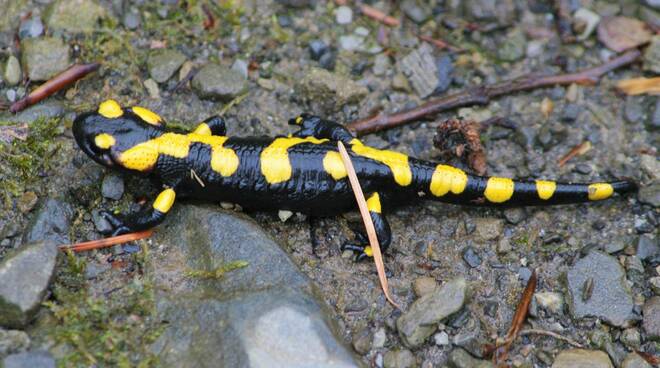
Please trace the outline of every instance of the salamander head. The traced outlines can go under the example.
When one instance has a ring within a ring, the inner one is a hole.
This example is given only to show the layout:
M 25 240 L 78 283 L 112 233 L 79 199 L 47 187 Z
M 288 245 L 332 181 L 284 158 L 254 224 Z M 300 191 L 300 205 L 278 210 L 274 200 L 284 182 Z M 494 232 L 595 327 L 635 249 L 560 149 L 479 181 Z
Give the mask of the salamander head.
M 121 153 L 139 144 L 161 135 L 164 131 L 164 123 L 158 115 L 144 108 L 139 107 L 123 108 L 114 100 L 107 100 L 101 103 L 96 111 L 88 112 L 77 116 L 74 122 L 72 130 L 77 143 L 86 154 L 97 162 L 108 167 L 124 167 L 117 159 Z

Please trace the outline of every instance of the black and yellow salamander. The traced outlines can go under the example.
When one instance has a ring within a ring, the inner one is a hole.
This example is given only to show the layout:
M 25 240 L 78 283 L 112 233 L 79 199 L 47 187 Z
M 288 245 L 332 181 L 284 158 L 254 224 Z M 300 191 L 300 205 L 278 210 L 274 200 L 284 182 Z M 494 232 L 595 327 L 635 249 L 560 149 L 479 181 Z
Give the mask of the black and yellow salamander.
M 337 145 L 338 140 L 346 145 L 365 194 L 381 247 L 385 250 L 391 242 L 390 228 L 384 216 L 385 205 L 410 202 L 419 198 L 466 205 L 549 205 L 604 200 L 616 193 L 622 194 L 635 191 L 637 186 L 631 181 L 584 184 L 565 184 L 543 180 L 519 181 L 501 177 L 483 177 L 471 175 L 455 167 L 419 160 L 397 152 L 369 147 L 356 138 L 342 125 L 310 115 L 302 115 L 288 121 L 300 129 L 290 136 L 268 137 L 227 137 L 224 119 L 216 116 L 207 119 L 188 134 L 177 133 L 167 129 L 161 116 L 142 107 L 122 108 L 115 100 L 107 100 L 95 111 L 82 114 L 75 119 L 73 130 L 77 143 L 86 154 L 102 165 L 156 177 L 164 186 L 150 208 L 123 216 L 103 212 L 114 229 L 114 235 L 150 228 L 162 222 L 177 197 L 237 203 L 247 210 L 286 210 L 320 216 L 332 215 L 357 208 Z M 344 247 L 356 251 L 358 259 L 372 255 L 364 236 L 357 236 L 355 244 L 348 244 Z

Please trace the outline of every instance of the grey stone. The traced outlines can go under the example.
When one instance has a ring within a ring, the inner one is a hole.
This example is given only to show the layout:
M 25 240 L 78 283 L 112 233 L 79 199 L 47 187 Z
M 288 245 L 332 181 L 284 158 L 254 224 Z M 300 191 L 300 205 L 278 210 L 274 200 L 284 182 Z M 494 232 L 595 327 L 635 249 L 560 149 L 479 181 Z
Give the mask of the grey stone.
M 660 207 L 660 181 L 651 184 L 647 186 L 641 187 L 638 193 L 638 198 L 640 202 L 648 204 L 654 207 Z
M 641 102 L 641 98 L 638 96 L 628 96 L 625 103 L 624 110 L 624 116 L 628 122 L 632 123 L 636 123 L 642 120 L 644 116 L 645 112 Z
M 22 22 L 20 25 L 18 34 L 20 39 L 40 37 L 42 35 L 44 30 L 44 26 L 40 17 L 38 16 L 34 16 Z
M 154 256 L 150 274 L 154 281 L 158 317 L 170 322 L 152 347 L 163 366 L 191 367 L 236 366 L 255 367 L 352 367 L 357 365 L 352 356 L 333 334 L 329 317 L 319 301 L 315 299 L 311 282 L 304 276 L 278 244 L 247 216 L 226 212 L 212 206 L 177 206 L 153 238 L 167 250 Z M 243 261 L 247 266 L 226 273 L 222 279 L 185 276 L 192 270 L 213 271 L 230 262 Z
M 232 65 L 231 69 L 240 73 L 243 77 L 247 79 L 248 77 L 248 64 L 245 60 L 241 59 L 236 59 Z
M 202 98 L 217 99 L 224 102 L 228 102 L 248 91 L 248 85 L 247 81 L 240 73 L 215 63 L 210 63 L 201 68 L 192 81 L 192 86 L 196 93 Z
M 69 54 L 69 47 L 61 39 L 52 37 L 46 37 L 42 38 L 30 38 L 22 41 L 21 47 L 22 49 L 22 65 L 27 71 L 28 77 L 33 81 L 45 81 L 68 68 L 70 63 Z
M 421 297 L 433 291 L 437 288 L 437 284 L 434 278 L 426 276 L 422 276 L 424 277 L 419 277 L 414 280 L 413 285 L 413 289 L 417 297 Z
M 106 174 L 102 182 L 102 193 L 103 197 L 115 200 L 120 200 L 124 192 L 124 181 L 121 175 L 115 172 L 110 172 Z
M 520 59 L 525 56 L 526 45 L 526 41 L 525 36 L 523 32 L 520 28 L 515 28 L 508 33 L 504 42 L 500 46 L 497 51 L 498 58 L 504 61 L 508 61 L 512 62 Z
M 0 9 L 3 9 L 0 13 L 0 32 L 14 31 L 18 25 L 21 18 L 21 14 L 31 8 L 32 4 L 26 0 L 0 0 Z
M 10 55 L 7 59 L 4 67 L 3 74 L 3 78 L 7 85 L 12 86 L 17 85 L 21 81 L 22 77 L 22 72 L 20 64 L 18 59 L 14 55 Z
M 43 240 L 52 242 L 57 245 L 70 243 L 68 234 L 73 211 L 70 204 L 56 199 L 48 199 L 41 207 L 28 226 L 28 230 L 23 239 L 26 244 Z
M 130 12 L 125 13 L 123 18 L 123 22 L 124 26 L 125 27 L 130 30 L 134 30 L 138 28 L 140 26 L 141 22 L 141 18 L 139 13 L 132 11 L 128 11 Z
M 384 368 L 410 368 L 415 366 L 416 362 L 415 358 L 411 351 L 404 349 L 399 350 L 392 350 L 387 352 L 384 357 Z
M 92 210 L 92 219 L 96 228 L 98 232 L 104 234 L 108 233 L 113 230 L 113 227 L 105 217 L 101 216 L 98 210 L 94 210 L 93 212 Z
M 352 336 L 352 345 L 356 352 L 362 355 L 367 354 L 371 348 L 371 344 L 373 339 L 373 337 L 369 328 L 364 328 L 355 332 Z
M 579 105 L 571 103 L 567 104 L 566 104 L 562 112 L 562 121 L 568 122 L 572 122 L 576 120 L 578 118 L 579 114 L 582 109 Z
M 364 86 L 358 84 L 350 79 L 319 68 L 311 68 L 296 86 L 296 89 L 301 96 L 310 101 L 315 101 L 319 103 L 323 109 L 333 110 L 337 111 L 344 107 L 344 105 L 358 102 L 367 95 L 368 91 Z
M 487 342 L 483 337 L 481 326 L 481 324 L 478 319 L 472 318 L 468 318 L 466 323 L 460 328 L 460 331 L 453 336 L 452 341 L 453 345 L 464 349 L 469 353 L 474 356 L 481 358 L 483 353 L 483 345 Z
M 64 115 L 65 111 L 64 107 L 61 102 L 54 100 L 48 100 L 32 106 L 15 115 L 11 115 L 2 119 L 6 121 L 18 123 L 31 123 L 41 118 L 47 119 L 60 117 Z
M 573 368 L 577 367 L 584 368 L 614 368 L 607 354 L 601 351 L 581 349 L 569 349 L 561 352 L 556 358 L 551 368 Z
M 649 125 L 652 128 L 660 129 L 660 98 L 656 98 L 656 102 L 655 107 L 653 113 L 650 117 Z
M 431 17 L 432 13 L 431 9 L 425 4 L 414 0 L 405 0 L 401 3 L 400 7 L 404 14 L 414 22 L 418 24 L 423 23 Z
M 24 331 L 16 330 L 7 330 L 0 328 L 0 357 L 3 357 L 7 355 L 22 352 L 28 349 L 30 345 L 30 339 L 28 335 Z
M 515 225 L 516 224 L 520 223 L 526 216 L 525 210 L 522 208 L 517 207 L 515 208 L 511 208 L 504 210 L 503 214 L 504 214 L 505 219 L 510 223 Z
M 660 276 L 655 276 L 657 277 L 652 277 L 648 279 L 649 285 L 650 283 L 651 288 L 656 295 L 660 295 Z
M 448 89 L 452 82 L 453 64 L 452 59 L 448 55 L 444 55 L 437 60 L 437 69 L 438 83 L 434 91 L 434 94 L 439 94 L 444 92 Z
M 448 334 L 444 331 L 435 334 L 434 337 L 434 343 L 439 346 L 442 346 L 449 345 L 449 338 Z
M 465 10 L 469 17 L 475 20 L 482 21 L 490 21 L 497 20 L 499 23 L 504 25 L 509 24 L 516 18 L 515 3 L 511 0 L 467 0 L 463 1 Z
M 335 11 L 335 15 L 336 21 L 337 23 L 342 25 L 349 24 L 352 22 L 353 18 L 353 12 L 351 8 L 347 6 L 339 6 Z
M 408 79 L 410 83 L 420 97 L 424 98 L 432 94 L 436 89 L 439 83 L 437 66 L 433 52 L 433 48 L 427 43 L 422 43 L 418 48 L 414 50 L 399 61 L 398 68 Z
M 567 297 L 569 309 L 574 318 L 580 318 L 591 316 L 600 318 L 615 326 L 623 326 L 632 316 L 633 303 L 631 293 L 625 278 L 625 271 L 615 258 L 598 251 L 592 251 L 585 257 L 577 261 L 575 265 L 569 269 L 566 275 L 568 293 Z M 589 287 L 591 291 L 584 290 Z
M 384 328 L 380 328 L 374 333 L 373 337 L 372 346 L 373 349 L 379 349 L 384 347 L 387 341 L 387 336 L 386 332 Z
M 57 254 L 57 248 L 50 242 L 41 242 L 23 246 L 14 254 L 4 259 L 0 265 L 0 326 L 12 328 L 22 328 L 28 324 L 40 307 L 54 273 Z
M 449 366 L 453 368 L 490 368 L 494 367 L 493 363 L 489 361 L 485 360 L 480 360 L 473 357 L 463 349 L 457 348 L 452 351 L 449 355 L 448 362 Z
M 602 249 L 609 254 L 610 254 L 616 253 L 623 250 L 627 245 L 631 243 L 631 240 L 626 236 L 618 236 L 605 244 Z
M 474 220 L 476 227 L 476 234 L 478 238 L 483 241 L 494 240 L 498 238 L 502 234 L 504 225 L 504 221 L 502 219 L 490 218 L 478 218 Z
M 644 70 L 656 73 L 660 73 L 660 35 L 656 35 L 652 37 L 650 45 L 646 49 L 644 53 L 643 60 L 644 61 L 643 68 Z
M 384 54 L 378 54 L 374 59 L 373 73 L 377 76 L 382 76 L 386 74 L 387 72 L 391 67 L 390 61 L 388 56 Z
M 180 51 L 169 49 L 158 49 L 151 52 L 148 58 L 147 65 L 149 73 L 152 79 L 159 83 L 163 83 L 172 77 L 186 60 L 186 57 Z
M 639 350 L 641 343 L 641 334 L 637 328 L 629 328 L 624 330 L 620 337 L 620 341 L 627 347 L 632 350 Z
M 660 341 L 660 296 L 654 296 L 646 301 L 644 305 L 642 310 L 643 318 L 643 327 L 647 335 L 647 338 L 656 341 Z
M 329 48 L 325 42 L 321 40 L 317 39 L 310 41 L 310 42 L 308 46 L 312 60 L 319 61 L 322 56 L 329 50 Z
M 396 323 L 399 334 L 406 346 L 413 348 L 419 346 L 430 336 L 434 333 L 439 322 L 460 310 L 465 302 L 467 290 L 467 284 L 465 278 L 456 278 L 430 293 L 416 300 L 398 319 Z
M 638 354 L 634 352 L 630 352 L 626 357 L 622 363 L 621 368 L 652 368 L 652 366 L 643 358 Z
M 10 355 L 3 360 L 3 368 L 55 368 L 56 364 L 55 360 L 49 352 L 45 351 L 30 351 L 32 352 L 27 352 Z
M 358 50 L 362 48 L 364 43 L 364 37 L 352 34 L 348 35 L 340 36 L 339 41 L 341 49 L 348 51 L 354 51 Z
M 108 16 L 106 10 L 94 0 L 56 0 L 46 9 L 45 21 L 50 30 L 58 30 L 77 33 L 85 33 L 92 32 L 97 25 L 97 21 L 102 17 Z
M 636 250 L 636 255 L 640 260 L 644 260 L 651 259 L 656 256 L 660 254 L 660 246 L 658 238 L 652 238 L 647 235 L 640 235 L 637 239 L 634 245 Z
M 462 257 L 463 259 L 469 267 L 474 268 L 478 267 L 482 262 L 481 258 L 476 250 L 472 247 L 468 246 L 463 250 Z
M 625 348 L 623 348 L 621 344 L 615 344 L 610 333 L 604 328 L 594 329 L 591 334 L 590 337 L 593 346 L 598 349 L 604 350 L 613 362 L 615 366 L 620 366 L 620 364 L 623 360 L 625 355 Z

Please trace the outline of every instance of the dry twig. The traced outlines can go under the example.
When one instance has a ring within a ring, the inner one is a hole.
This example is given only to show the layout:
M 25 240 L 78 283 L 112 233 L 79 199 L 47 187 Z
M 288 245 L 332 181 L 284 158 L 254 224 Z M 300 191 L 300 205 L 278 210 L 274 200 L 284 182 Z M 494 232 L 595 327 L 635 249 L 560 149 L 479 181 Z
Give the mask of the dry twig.
M 96 70 L 100 67 L 100 63 L 92 63 L 88 64 L 76 64 L 65 71 L 57 75 L 33 91 L 27 96 L 11 105 L 9 112 L 16 113 L 36 103 L 65 88 L 86 76 L 88 74 Z
M 361 187 L 348 152 L 341 141 L 338 141 L 338 148 L 356 199 L 366 230 L 372 251 L 382 289 L 387 300 L 397 309 L 401 309 L 399 305 L 395 303 L 390 294 L 387 279 L 385 273 L 382 255 L 373 222 L 370 215 Z
M 426 117 L 445 111 L 461 107 L 475 105 L 485 105 L 493 98 L 517 92 L 558 85 L 583 84 L 596 84 L 602 76 L 609 72 L 622 66 L 627 65 L 637 60 L 641 54 L 639 50 L 631 50 L 601 65 L 575 73 L 545 76 L 529 75 L 491 85 L 475 87 L 447 96 L 431 100 L 413 109 L 389 115 L 381 113 L 364 119 L 358 120 L 348 124 L 348 128 L 358 135 L 362 135 L 399 126 Z
M 384 13 L 378 9 L 363 3 L 360 7 L 361 12 L 366 16 L 382 23 L 388 26 L 393 27 L 397 27 L 401 24 L 399 20 Z
M 590 141 L 585 141 L 574 147 L 564 156 L 558 161 L 558 165 L 561 169 L 568 161 L 574 157 L 585 154 L 587 152 L 592 148 Z
M 78 252 L 105 248 L 124 243 L 150 237 L 153 233 L 153 229 L 149 229 L 143 231 L 132 233 L 106 238 L 74 244 L 58 246 L 58 249 L 66 251 L 67 250 Z

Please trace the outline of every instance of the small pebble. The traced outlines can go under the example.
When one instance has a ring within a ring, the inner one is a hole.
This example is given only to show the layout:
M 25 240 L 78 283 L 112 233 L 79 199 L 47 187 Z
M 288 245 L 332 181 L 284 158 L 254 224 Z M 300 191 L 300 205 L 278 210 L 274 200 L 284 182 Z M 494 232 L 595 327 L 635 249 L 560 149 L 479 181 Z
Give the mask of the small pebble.
M 336 22 L 343 25 L 352 23 L 353 18 L 353 12 L 351 8 L 347 6 L 339 6 L 335 11 Z
M 414 280 L 413 289 L 417 297 L 421 297 L 435 290 L 437 286 L 435 279 L 431 277 L 426 276 L 424 277 L 420 277 Z
M 480 257 L 473 247 L 469 247 L 464 248 L 466 249 L 463 252 L 463 260 L 472 268 L 478 267 L 482 262 L 481 258 Z
M 123 19 L 123 23 L 125 28 L 130 30 L 134 30 L 138 28 L 139 27 L 141 22 L 141 18 L 139 14 L 138 13 L 133 11 L 129 11 L 124 15 Z
M 434 341 L 436 345 L 441 346 L 449 345 L 449 338 L 448 334 L 444 331 L 435 334 L 434 337 Z
M 329 48 L 324 41 L 316 39 L 318 40 L 313 40 L 309 42 L 308 48 L 310 52 L 310 56 L 312 60 L 319 61 L 321 58 L 329 49 Z
M 279 26 L 286 28 L 291 27 L 293 24 L 293 20 L 287 15 L 279 15 L 277 18 Z
M 152 99 L 160 99 L 160 91 L 157 82 L 150 78 L 143 82 L 144 86 Z
M 373 338 L 372 347 L 374 349 L 379 349 L 384 347 L 386 343 L 387 339 L 387 337 L 386 332 L 384 328 L 380 328 L 375 331 Z
M 103 197 L 115 200 L 120 200 L 124 192 L 124 182 L 123 178 L 119 175 L 115 173 L 108 173 L 104 178 L 102 184 L 102 193 Z
M 33 38 L 39 37 L 43 34 L 44 30 L 44 26 L 42 21 L 39 16 L 34 16 L 22 22 L 20 25 L 18 34 L 20 39 Z
M 324 69 L 331 71 L 334 70 L 336 61 L 336 54 L 333 52 L 325 52 L 321 57 L 319 61 L 319 65 Z
M 92 213 L 92 219 L 96 229 L 99 233 L 105 234 L 108 233 L 113 230 L 113 229 L 110 223 L 102 216 L 100 214 L 98 210 L 94 210 Z
M 233 64 L 231 68 L 231 69 L 240 73 L 243 77 L 247 79 L 248 75 L 248 63 L 244 60 L 240 59 L 236 59 Z
M 566 104 L 562 112 L 562 116 L 561 117 L 562 121 L 567 122 L 572 122 L 576 120 L 577 119 L 582 108 L 576 104 L 570 103 Z

